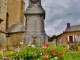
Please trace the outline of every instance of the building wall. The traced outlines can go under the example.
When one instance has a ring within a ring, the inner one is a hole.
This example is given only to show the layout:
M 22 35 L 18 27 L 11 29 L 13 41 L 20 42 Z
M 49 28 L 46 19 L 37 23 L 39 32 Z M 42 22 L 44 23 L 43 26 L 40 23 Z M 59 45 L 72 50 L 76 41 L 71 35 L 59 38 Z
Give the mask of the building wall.
M 7 40 L 6 36 L 5 32 L 6 34 L 6 13 L 10 14 L 9 15 L 9 18 L 8 23 L 9 27 L 13 25 L 13 24 L 22 23 L 24 22 L 24 12 L 23 14 L 24 10 L 24 4 L 25 6 L 24 1 L 25 0 L 0 0 L 0 18 L 4 20 L 0 25 L 0 31 L 3 31 L 1 32 L 0 33 L 0 46 L 1 44 L 0 48 L 1 47 L 6 45 L 6 40 Z M 18 32 L 18 34 L 16 32 L 15 34 L 11 34 L 11 41 L 13 41 L 12 45 L 13 44 L 15 40 L 15 44 L 13 45 L 18 44 L 18 41 L 19 43 L 21 39 L 20 39 L 22 35 L 20 32 L 20 34 Z M 19 34 L 19 37 L 18 35 Z M 17 37 L 16 38 L 16 36 L 17 36 Z
M 10 14 L 9 15 L 9 18 L 8 23 L 9 27 L 13 25 L 13 24 L 22 23 L 24 22 L 24 8 L 25 10 L 24 5 L 25 5 L 24 0 L 14 0 L 16 1 L 12 0 L 0 0 L 0 18 L 4 20 L 0 25 L 0 30 L 6 31 L 6 13 Z
M 4 20 L 0 25 L 0 29 L 1 31 L 5 31 L 6 26 L 5 28 L 6 24 L 6 18 L 7 6 L 7 0 L 0 0 L 1 4 L 1 6 L 0 10 L 1 8 L 0 13 L 0 18 Z
M 68 38 L 68 36 L 73 36 L 77 35 L 78 36 L 79 35 L 80 37 L 80 31 L 77 31 L 73 32 L 67 32 L 62 34 L 64 35 L 61 36 L 63 43 L 64 47 L 65 46 L 69 45 L 67 44 Z M 75 40 L 77 39 L 75 38 L 74 36 Z
M 4 20 L 5 21 L 1 22 L 0 27 L 0 47 L 4 46 L 5 46 L 6 37 L 5 32 L 5 30 L 6 26 L 5 28 L 6 24 L 6 18 L 7 6 L 7 0 L 0 0 L 0 18 Z M 0 49 L 1 49 L 2 48 L 0 48 Z
M 11 46 L 15 48 L 20 47 L 20 42 L 22 42 L 22 37 L 24 33 L 22 32 L 18 33 L 16 33 L 10 34 L 10 45 L 8 46 Z
M 2 38 L 0 38 L 0 40 L 1 41 L 0 44 L 0 50 L 3 49 L 7 49 L 7 46 L 9 50 L 12 48 L 16 48 L 21 47 L 20 42 L 22 42 L 22 36 L 25 34 L 22 32 L 18 32 L 20 33 L 14 33 L 10 34 L 10 37 L 6 37 L 4 42 L 4 40 L 1 40 L 1 39 L 5 39 L 2 37 L 5 37 L 3 36 L 5 35 L 0 33 L 0 35 Z
M 1 33 L 0 31 L 0 50 L 1 48 L 1 47 L 5 47 L 6 43 L 5 45 L 6 41 L 6 37 L 5 33 Z
M 14 0 L 16 1 L 12 0 L 8 0 L 8 6 L 7 10 L 8 8 L 9 18 L 9 27 L 13 25 L 13 24 L 22 23 L 23 23 L 24 19 L 24 12 L 23 14 L 24 10 L 24 1 L 22 0 Z

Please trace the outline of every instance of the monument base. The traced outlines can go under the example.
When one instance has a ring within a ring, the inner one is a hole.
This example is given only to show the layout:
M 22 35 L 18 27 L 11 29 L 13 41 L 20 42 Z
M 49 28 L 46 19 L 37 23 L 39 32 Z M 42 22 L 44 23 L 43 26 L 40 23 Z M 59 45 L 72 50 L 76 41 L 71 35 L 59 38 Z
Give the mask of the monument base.
M 35 41 L 38 45 L 39 46 L 43 45 L 40 43 L 43 42 L 43 41 L 47 43 L 48 41 L 48 36 L 44 34 L 45 35 L 39 34 L 38 35 L 32 34 L 34 35 L 30 34 L 32 35 L 26 35 L 26 39 L 25 37 L 26 41 L 25 39 L 25 44 L 29 44 L 30 42 L 35 43 Z

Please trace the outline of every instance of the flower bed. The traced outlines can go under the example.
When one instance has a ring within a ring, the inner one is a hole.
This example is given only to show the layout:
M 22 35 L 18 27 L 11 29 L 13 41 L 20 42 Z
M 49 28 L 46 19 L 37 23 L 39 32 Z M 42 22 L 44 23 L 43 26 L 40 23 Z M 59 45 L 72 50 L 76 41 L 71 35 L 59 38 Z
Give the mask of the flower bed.
M 2 57 L 10 57 L 14 60 L 20 60 L 18 59 L 27 60 L 80 60 L 80 54 L 79 56 L 80 52 L 80 51 L 78 51 L 74 52 L 67 49 L 59 45 L 60 46 L 55 47 L 44 42 L 42 42 L 42 45 L 44 46 L 40 47 L 36 46 L 35 44 L 23 45 L 23 47 L 21 48 L 14 49 L 11 51 L 5 51 L 4 49 L 3 53 L 2 51 L 0 55 L 2 59 Z M 1 56 L 1 54 L 2 54 L 2 55 Z

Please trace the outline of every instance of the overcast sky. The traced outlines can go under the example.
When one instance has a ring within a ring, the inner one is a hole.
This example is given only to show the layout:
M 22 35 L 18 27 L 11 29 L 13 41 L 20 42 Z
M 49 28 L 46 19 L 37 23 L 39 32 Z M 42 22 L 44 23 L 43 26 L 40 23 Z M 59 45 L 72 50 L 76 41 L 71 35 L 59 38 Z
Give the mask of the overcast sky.
M 79 25 L 80 23 L 80 0 L 40 0 L 42 1 L 42 5 L 43 7 L 46 11 L 45 27 L 46 34 L 50 36 L 55 35 L 57 35 L 61 33 L 65 30 L 66 26 L 66 23 L 70 23 L 72 25 Z M 25 2 L 25 8 L 27 8 L 28 2 L 28 0 L 24 0 Z

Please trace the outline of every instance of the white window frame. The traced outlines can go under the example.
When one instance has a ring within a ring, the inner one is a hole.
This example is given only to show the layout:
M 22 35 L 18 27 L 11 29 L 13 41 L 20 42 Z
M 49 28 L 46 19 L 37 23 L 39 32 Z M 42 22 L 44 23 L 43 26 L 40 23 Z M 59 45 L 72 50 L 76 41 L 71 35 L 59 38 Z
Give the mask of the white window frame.
M 73 39 L 73 42 L 75 42 L 75 35 L 72 35 Z M 70 42 L 69 37 L 68 35 L 68 40 L 66 41 Z M 70 36 L 71 36 L 71 35 L 70 34 Z

